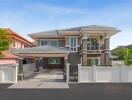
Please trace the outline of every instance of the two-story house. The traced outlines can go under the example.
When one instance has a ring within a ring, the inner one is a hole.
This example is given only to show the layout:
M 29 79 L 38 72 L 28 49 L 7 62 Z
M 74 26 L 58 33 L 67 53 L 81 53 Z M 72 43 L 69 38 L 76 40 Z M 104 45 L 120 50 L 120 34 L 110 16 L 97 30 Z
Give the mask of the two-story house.
M 19 67 L 22 67 L 22 58 L 34 58 L 34 66 L 37 70 L 38 72 L 40 66 L 47 69 L 64 69 L 64 67 L 66 63 L 70 63 L 70 66 L 76 66 L 77 64 L 81 64 L 84 66 L 111 66 L 111 62 L 109 52 L 110 41 L 110 37 L 120 31 L 115 28 L 111 27 L 96 25 L 92 25 L 90 26 L 78 27 L 66 29 L 54 30 L 29 34 L 30 37 L 35 40 L 37 47 L 28 48 L 20 49 L 13 52 L 20 57 Z M 40 63 L 41 61 L 41 65 Z

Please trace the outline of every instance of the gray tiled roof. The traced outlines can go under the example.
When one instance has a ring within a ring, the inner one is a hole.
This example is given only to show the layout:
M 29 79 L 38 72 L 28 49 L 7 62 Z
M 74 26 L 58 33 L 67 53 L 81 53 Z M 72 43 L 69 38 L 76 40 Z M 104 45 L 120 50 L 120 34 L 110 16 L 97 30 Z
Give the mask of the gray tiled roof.
M 50 31 L 40 32 L 29 34 L 29 36 L 33 35 L 36 36 L 34 35 L 39 36 L 37 35 L 41 36 L 46 35 L 59 36 L 58 31 L 56 30 L 52 30 Z
M 58 53 L 69 53 L 70 51 L 68 49 L 60 47 L 56 48 L 58 47 L 44 46 L 38 46 L 38 47 L 24 48 L 17 49 L 12 51 L 13 54 L 26 53 L 49 53 L 53 52 Z
M 66 29 L 54 30 L 43 32 L 33 33 L 28 35 L 32 37 L 33 36 L 40 36 L 38 37 L 43 36 L 49 36 L 53 37 L 51 36 L 55 37 L 60 36 L 62 33 L 59 31 L 75 31 L 88 30 L 118 30 L 116 28 L 112 27 L 105 26 L 97 25 L 92 25 L 88 26 L 85 26 L 72 28 Z
M 63 29 L 63 31 L 74 31 L 87 30 L 115 30 L 117 28 L 105 26 L 97 25 L 90 25 L 90 26 L 76 27 L 75 28 Z

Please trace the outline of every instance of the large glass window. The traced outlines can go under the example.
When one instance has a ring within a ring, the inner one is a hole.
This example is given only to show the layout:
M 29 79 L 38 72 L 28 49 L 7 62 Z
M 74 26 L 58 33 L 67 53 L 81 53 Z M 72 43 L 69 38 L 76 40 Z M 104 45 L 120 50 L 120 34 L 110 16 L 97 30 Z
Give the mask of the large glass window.
M 87 39 L 87 49 L 90 50 L 99 50 L 100 49 L 99 44 L 99 38 L 97 38 L 91 37 Z
M 55 47 L 58 47 L 58 40 L 41 40 L 41 41 L 40 45 L 43 46 L 47 45 Z
M 95 66 L 93 65 L 99 66 L 99 58 L 88 58 L 87 61 L 87 66 Z
M 56 40 L 51 40 L 51 46 L 57 47 L 58 45 L 58 41 Z
M 77 37 L 73 37 L 75 36 L 71 37 L 70 38 L 70 50 L 73 51 L 77 51 Z
M 60 64 L 60 58 L 56 58 L 53 57 L 49 58 L 48 59 L 48 64 Z

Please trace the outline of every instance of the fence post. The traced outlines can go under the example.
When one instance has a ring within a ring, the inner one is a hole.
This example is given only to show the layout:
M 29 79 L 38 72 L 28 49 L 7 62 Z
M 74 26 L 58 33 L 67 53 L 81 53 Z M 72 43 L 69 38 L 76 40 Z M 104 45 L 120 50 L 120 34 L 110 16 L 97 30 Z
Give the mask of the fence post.
M 15 83 L 17 83 L 18 79 L 18 64 L 16 64 L 15 71 Z
M 96 66 L 93 66 L 93 81 L 96 82 Z
M 4 81 L 4 69 L 1 70 L 2 79 L 1 79 L 3 83 Z
M 80 74 L 81 68 L 81 64 L 78 64 L 78 82 L 80 82 Z
M 70 64 L 68 63 L 66 63 L 66 83 L 69 83 L 69 68 Z
M 120 82 L 123 82 L 123 74 L 122 76 L 123 72 L 122 74 L 123 68 L 124 67 L 120 67 Z

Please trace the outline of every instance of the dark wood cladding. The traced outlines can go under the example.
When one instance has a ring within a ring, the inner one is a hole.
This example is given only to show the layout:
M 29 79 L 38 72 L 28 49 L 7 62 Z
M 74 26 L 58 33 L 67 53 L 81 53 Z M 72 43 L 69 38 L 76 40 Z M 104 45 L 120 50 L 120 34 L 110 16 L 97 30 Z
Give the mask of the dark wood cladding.
M 100 54 L 87 54 L 87 57 L 100 57 Z
M 48 58 L 43 58 L 44 62 L 43 66 L 45 67 L 43 68 L 50 69 L 64 69 L 64 58 L 60 58 L 60 64 L 48 64 Z

